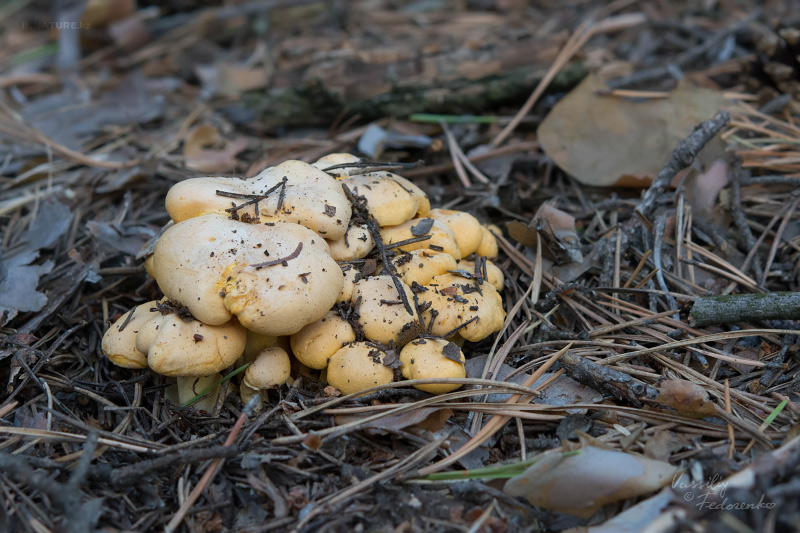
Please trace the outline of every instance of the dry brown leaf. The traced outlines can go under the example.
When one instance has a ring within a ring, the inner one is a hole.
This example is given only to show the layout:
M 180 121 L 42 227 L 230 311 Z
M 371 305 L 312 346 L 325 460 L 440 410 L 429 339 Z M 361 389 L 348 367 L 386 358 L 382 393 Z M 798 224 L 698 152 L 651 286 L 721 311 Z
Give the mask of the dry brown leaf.
M 219 172 L 230 172 L 235 170 L 237 162 L 235 156 L 247 148 L 247 139 L 240 137 L 229 140 L 224 140 L 217 129 L 209 125 L 199 125 L 189 132 L 184 143 L 183 151 L 187 167 L 192 169 L 210 173 Z
M 571 215 L 547 204 L 542 204 L 529 225 L 518 221 L 510 221 L 507 226 L 510 236 L 525 246 L 536 248 L 539 234 L 543 241 L 543 251 L 546 256 L 560 265 L 571 263 L 580 263 L 583 259 L 574 219 Z
M 698 123 L 711 117 L 727 103 L 720 92 L 696 87 L 683 79 L 667 98 L 638 101 L 597 93 L 606 89 L 604 82 L 591 74 L 579 86 L 558 102 L 539 127 L 538 136 L 546 152 L 559 166 L 585 185 L 647 187 L 669 158 L 674 147 L 693 130 Z M 707 167 L 716 159 L 714 151 L 720 149 L 721 141 L 708 145 L 700 154 L 699 161 Z
M 673 408 L 683 415 L 692 418 L 702 418 L 716 415 L 716 410 L 706 390 L 698 384 L 683 380 L 666 380 L 661 382 L 659 389 L 659 395 L 656 399 L 656 401 Z
M 397 430 L 415 426 L 431 431 L 438 431 L 452 415 L 453 411 L 449 409 L 437 408 L 421 408 L 412 410 L 394 415 L 386 416 L 379 419 L 368 422 L 362 425 L 362 429 L 372 429 Z M 367 417 L 363 415 L 338 415 L 333 418 L 337 425 L 342 425 L 358 421 Z
M 587 519 L 603 505 L 648 494 L 664 486 L 671 481 L 678 469 L 670 464 L 623 452 L 607 450 L 590 446 L 573 452 L 550 451 L 542 454 L 539 460 L 520 475 L 510 479 L 506 484 L 504 490 L 508 495 L 525 497 L 533 506 L 559 511 Z

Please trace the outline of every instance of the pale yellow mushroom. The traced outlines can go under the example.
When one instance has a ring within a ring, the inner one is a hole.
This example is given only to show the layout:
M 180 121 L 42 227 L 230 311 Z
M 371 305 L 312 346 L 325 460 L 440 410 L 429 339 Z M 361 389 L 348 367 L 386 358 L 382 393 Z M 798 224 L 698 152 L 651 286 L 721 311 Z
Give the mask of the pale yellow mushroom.
M 423 320 L 426 327 L 431 327 L 431 332 L 435 335 L 443 337 L 450 335 L 456 331 L 466 340 L 476 342 L 501 329 L 505 317 L 500 294 L 488 283 L 480 284 L 476 281 L 453 274 L 445 274 L 434 278 L 424 287 L 428 290 L 418 295 L 419 301 L 431 302 L 431 306 L 423 314 Z
M 358 342 L 343 347 L 336 352 L 330 359 L 327 371 L 327 380 L 330 385 L 340 390 L 343 395 L 357 393 L 374 386 L 390 383 L 394 380 L 393 370 L 384 364 L 385 353 L 362 342 Z
M 415 282 L 421 285 L 425 285 L 434 277 L 459 268 L 455 259 L 449 254 L 426 249 L 418 249 L 411 252 L 401 253 L 392 260 L 396 268 L 398 276 L 410 287 Z
M 102 340 L 102 350 L 112 363 L 125 368 L 138 369 L 147 368 L 147 355 L 136 348 L 136 337 L 143 326 L 161 314 L 156 309 L 158 302 L 154 300 L 138 306 L 122 315 L 105 333 Z
M 362 279 L 355 284 L 352 301 L 357 302 L 358 322 L 362 327 L 365 337 L 370 340 L 387 344 L 391 341 L 401 342 L 407 332 L 414 331 L 419 325 L 414 311 L 413 294 L 410 288 L 401 281 L 399 282 L 404 292 L 405 301 L 411 308 L 412 314 L 408 311 L 391 277 L 383 275 Z
M 160 314 L 145 324 L 136 336 L 136 349 L 147 354 L 147 365 L 157 373 L 168 376 L 207 376 L 223 370 L 234 364 L 244 351 L 246 340 L 246 330 L 234 319 L 223 325 L 215 326 L 206 325 L 194 319 L 188 321 L 173 312 L 164 315 Z
M 159 239 L 154 256 L 155 279 L 164 293 L 171 300 L 186 306 L 193 315 L 206 324 L 217 325 L 226 323 L 234 314 L 247 329 L 261 334 L 277 336 L 294 334 L 304 326 L 323 317 L 339 297 L 344 280 L 339 266 L 330 256 L 326 242 L 310 230 L 298 224 L 279 222 L 270 225 L 241 223 L 216 215 L 203 215 L 180 222 L 168 229 Z
M 501 269 L 491 261 L 487 259 L 485 264 L 486 266 L 486 270 L 487 282 L 494 286 L 497 291 L 502 291 L 504 284 L 504 276 Z M 462 260 L 458 262 L 458 269 L 463 270 L 471 274 L 482 276 L 484 273 L 475 271 L 475 261 Z
M 454 233 L 461 257 L 465 257 L 473 253 L 479 248 L 483 238 L 483 234 L 481 225 L 477 218 L 468 213 L 459 211 L 442 209 L 433 209 L 426 216 L 433 218 L 447 225 Z
M 371 252 L 375 245 L 374 240 L 366 225 L 351 225 L 344 236 L 337 240 L 327 240 L 330 250 L 330 254 L 333 259 L 337 261 L 351 261 L 364 258 Z
M 366 197 L 368 211 L 373 215 L 380 226 L 392 226 L 400 224 L 416 216 L 424 216 L 429 212 L 430 208 L 429 200 L 423 191 L 413 183 L 398 175 L 383 171 L 349 176 L 342 179 L 342 183 L 350 189 L 355 195 Z
M 342 289 L 338 298 L 337 302 L 350 302 L 352 299 L 353 292 L 355 285 L 361 278 L 361 274 L 358 268 L 352 265 L 345 265 L 342 267 L 343 281 Z
M 291 336 L 290 341 L 293 355 L 303 364 L 314 369 L 323 369 L 327 367 L 330 357 L 344 345 L 356 340 L 356 335 L 350 323 L 343 319 L 337 312 L 331 311 L 318 321 L 306 326 L 297 333 Z
M 419 249 L 429 249 L 446 253 L 458 260 L 461 256 L 453 231 L 446 224 L 431 218 L 415 218 L 395 226 L 381 227 L 380 234 L 384 245 L 388 245 L 427 235 L 431 238 L 402 245 L 397 249 L 408 252 Z
M 245 376 L 243 380 L 243 384 L 251 389 L 262 390 L 282 385 L 290 378 L 291 368 L 291 362 L 288 354 L 284 349 L 274 346 L 260 351 L 254 360 L 245 372 Z
M 465 363 L 465 357 L 456 343 L 440 339 L 418 339 L 407 344 L 400 352 L 399 359 L 402 365 L 400 368 L 403 376 L 407 379 L 457 378 L 466 378 Z M 420 390 L 435 394 L 442 394 L 458 389 L 462 384 L 422 384 L 413 386 Z
M 492 231 L 496 231 L 498 235 L 502 234 L 497 226 L 491 225 L 481 225 L 482 237 L 481 244 L 475 252 L 477 256 L 484 256 L 490 259 L 495 259 L 499 254 L 499 249 L 497 241 Z
M 357 163 L 361 161 L 361 158 L 349 153 L 332 153 L 324 156 L 313 163 L 312 166 L 323 171 L 330 167 L 339 165 Z M 327 171 L 325 171 L 338 179 L 342 179 L 348 176 L 350 171 L 357 167 L 344 167 Z
M 229 216 L 229 209 L 247 203 L 252 196 L 267 195 L 258 202 L 236 210 L 236 217 L 258 222 L 286 221 L 303 225 L 327 239 L 335 240 L 345 236 L 352 212 L 351 205 L 338 181 L 326 173 L 304 162 L 291 160 L 265 170 L 250 179 L 212 177 L 188 179 L 175 184 L 167 194 L 166 203 L 167 212 L 176 223 L 195 217 L 211 213 Z M 249 196 L 245 198 L 226 197 L 224 193 Z

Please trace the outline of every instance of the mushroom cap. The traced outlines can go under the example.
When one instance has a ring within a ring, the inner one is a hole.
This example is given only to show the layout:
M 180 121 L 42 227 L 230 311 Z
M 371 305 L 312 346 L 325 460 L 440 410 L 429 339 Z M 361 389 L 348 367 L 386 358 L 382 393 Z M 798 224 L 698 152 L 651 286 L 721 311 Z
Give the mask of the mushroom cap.
M 391 368 L 383 364 L 385 354 L 363 342 L 358 342 L 343 347 L 334 353 L 330 359 L 327 371 L 327 379 L 329 384 L 337 388 L 345 395 L 359 392 L 372 387 L 393 382 L 394 374 Z
M 502 291 L 504 284 L 504 275 L 501 269 L 491 261 L 487 259 L 486 262 L 486 281 L 492 285 L 498 291 Z M 475 261 L 462 260 L 458 262 L 458 269 L 464 270 L 470 273 L 482 275 L 480 272 L 475 272 Z
M 124 313 L 105 333 L 102 340 L 102 350 L 112 363 L 125 368 L 138 369 L 147 368 L 147 355 L 136 348 L 136 338 L 141 328 L 147 323 L 161 314 L 154 310 L 159 302 L 155 300 L 137 306 L 131 311 Z
M 490 259 L 495 259 L 499 254 L 499 249 L 497 241 L 494 235 L 487 225 L 481 225 L 482 237 L 481 243 L 475 252 L 477 256 L 484 256 Z M 494 229 L 498 227 L 492 225 Z M 500 234 L 498 229 L 498 234 Z
M 450 228 L 454 234 L 462 258 L 473 253 L 478 249 L 483 238 L 483 234 L 480 222 L 472 215 L 466 212 L 442 209 L 434 209 L 429 212 L 427 216 L 442 222 Z
M 255 205 L 249 205 L 236 212 L 240 218 L 246 215 L 253 220 L 263 222 L 287 221 L 302 224 L 325 238 L 335 240 L 343 237 L 347 229 L 352 212 L 351 206 L 340 184 L 335 178 L 308 164 L 300 161 L 291 160 L 266 169 L 251 179 L 212 177 L 188 179 L 174 185 L 169 191 L 166 198 L 166 208 L 171 218 L 176 222 L 211 213 L 228 216 L 226 209 L 245 203 L 249 200 L 218 195 L 217 191 L 248 195 L 262 195 L 272 188 L 278 186 L 275 190 L 257 203 L 257 212 Z M 280 184 L 286 178 L 285 187 Z
M 463 324 L 470 322 L 457 331 L 466 340 L 476 342 L 501 329 L 505 317 L 500 294 L 488 283 L 480 284 L 476 281 L 451 274 L 445 274 L 434 278 L 425 286 L 428 290 L 418 295 L 418 300 L 431 302 L 432 306 L 423 313 L 423 320 L 427 327 L 432 321 L 431 332 L 435 335 L 444 336 Z M 433 310 L 438 312 L 434 319 Z M 468 322 L 476 317 L 474 321 Z
M 297 333 L 291 336 L 290 340 L 292 352 L 301 363 L 313 369 L 323 369 L 327 367 L 330 357 L 344 345 L 356 340 L 356 335 L 350 323 L 345 320 L 336 312 L 330 311 L 322 319 L 307 325 Z
M 361 299 L 358 308 L 358 323 L 362 326 L 365 337 L 370 340 L 387 344 L 391 341 L 400 342 L 402 334 L 412 328 L 419 326 L 417 318 L 406 309 L 391 277 L 384 275 L 362 279 L 355 284 L 352 299 L 353 303 Z M 400 281 L 406 299 L 410 304 L 413 311 L 413 293 L 409 287 Z
M 430 204 L 428 198 L 422 190 L 411 182 L 393 173 L 380 171 L 345 177 L 342 181 L 354 194 L 366 197 L 369 212 L 373 215 L 380 226 L 392 226 L 400 224 L 418 215 L 423 216 L 430 210 Z
M 350 261 L 364 258 L 371 252 L 375 245 L 373 237 L 365 224 L 361 225 L 351 225 L 348 228 L 346 235 L 339 239 L 327 241 L 330 249 L 330 254 L 333 259 L 337 261 Z
M 155 317 L 142 328 L 136 340 L 137 349 L 147 353 L 147 361 L 150 368 L 159 374 L 176 377 L 181 376 L 207 376 L 221 371 L 235 363 L 244 351 L 246 339 L 246 330 L 235 320 L 231 320 L 227 324 L 216 326 L 207 325 L 194 319 L 187 321 L 175 314 L 172 313 Z
M 308 323 L 321 319 L 339 297 L 343 282 L 340 266 L 330 257 L 326 242 L 312 231 L 298 224 L 279 222 L 272 224 L 246 224 L 215 215 L 203 215 L 177 223 L 164 233 L 156 246 L 154 268 L 158 284 L 167 297 L 186 306 L 195 317 L 206 324 L 217 325 L 227 322 L 234 314 L 246 328 L 260 334 L 277 336 L 294 334 Z
M 401 371 L 404 377 L 408 379 L 451 378 L 466 378 L 464 355 L 456 344 L 442 339 L 418 339 L 407 344 L 400 352 L 399 359 L 402 364 Z M 450 392 L 459 388 L 461 384 L 424 384 L 413 386 L 428 393 L 439 394 Z
M 461 256 L 453 231 L 446 225 L 440 221 L 430 218 L 414 218 L 400 224 L 381 228 L 380 233 L 383 244 L 387 245 L 430 234 L 431 238 L 399 246 L 399 250 L 410 252 L 419 249 L 429 249 L 446 253 L 459 260 Z
M 425 285 L 434 277 L 459 268 L 455 259 L 449 254 L 426 249 L 418 249 L 408 253 L 402 253 L 393 259 L 398 274 L 405 284 L 411 286 L 415 282 L 421 285 Z
M 355 287 L 355 283 L 362 279 L 360 270 L 351 265 L 342 265 L 343 283 L 342 288 L 337 302 L 348 302 L 352 301 L 353 292 Z
M 259 390 L 282 385 L 290 377 L 291 369 L 291 362 L 288 353 L 280 347 L 275 346 L 270 348 L 266 348 L 260 351 L 251 365 L 247 368 L 243 382 L 248 387 Z
M 332 153 L 322 157 L 313 163 L 312 166 L 323 171 L 327 168 L 338 165 L 356 163 L 360 162 L 361 158 L 349 153 Z M 355 167 L 350 168 L 346 167 L 334 169 L 328 172 L 339 179 L 343 178 L 349 175 L 349 171 L 355 169 Z

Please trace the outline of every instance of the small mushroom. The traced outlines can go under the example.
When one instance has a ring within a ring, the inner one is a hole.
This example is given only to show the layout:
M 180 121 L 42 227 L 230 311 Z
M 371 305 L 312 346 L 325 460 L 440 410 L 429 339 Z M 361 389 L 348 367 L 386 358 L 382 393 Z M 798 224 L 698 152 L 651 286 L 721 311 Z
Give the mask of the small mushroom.
M 342 289 L 337 302 L 350 302 L 352 299 L 353 291 L 357 282 L 362 279 L 360 271 L 352 265 L 345 265 L 342 267 L 343 281 Z
M 375 246 L 375 241 L 365 224 L 360 225 L 350 225 L 345 236 L 337 240 L 327 240 L 330 250 L 330 254 L 333 259 L 337 261 L 351 261 L 364 258 L 370 253 Z
M 253 178 L 244 180 L 218 177 L 195 178 L 182 181 L 174 185 L 167 194 L 166 203 L 167 212 L 176 223 L 195 217 L 211 213 L 228 216 L 231 212 L 238 218 L 261 222 L 285 221 L 300 224 L 326 238 L 335 240 L 344 236 L 352 214 L 351 205 L 338 180 L 305 162 L 290 160 L 264 170 Z
M 477 218 L 466 212 L 442 209 L 434 209 L 429 212 L 427 216 L 439 221 L 448 226 L 454 234 L 462 258 L 475 252 L 480 246 L 483 236 L 481 225 Z
M 402 364 L 401 369 L 402 375 L 407 379 L 452 378 L 466 378 L 464 355 L 457 344 L 441 339 L 429 339 L 425 338 L 410 342 L 400 352 L 399 359 Z M 413 386 L 423 391 L 435 394 L 442 394 L 458 389 L 461 384 L 422 384 Z
M 350 323 L 343 319 L 338 313 L 331 311 L 318 321 L 306 326 L 297 333 L 291 336 L 290 340 L 292 352 L 301 363 L 313 369 L 323 369 L 327 367 L 330 357 L 344 345 L 356 340 L 356 335 Z
M 269 225 L 240 223 L 217 215 L 203 215 L 180 222 L 168 229 L 159 239 L 154 256 L 155 278 L 167 298 L 186 306 L 194 316 L 206 324 L 217 325 L 226 323 L 234 314 L 247 329 L 265 335 L 291 335 L 307 324 L 322 318 L 337 300 L 341 292 L 343 281 L 340 268 L 330 256 L 326 242 L 312 231 L 298 224 L 279 222 Z
M 257 390 L 261 390 L 279 386 L 284 384 L 290 377 L 291 369 L 291 362 L 288 353 L 277 345 L 260 351 L 254 360 L 245 372 L 245 376 L 242 383 L 249 388 Z
M 383 364 L 385 356 L 383 352 L 363 342 L 358 342 L 343 347 L 334 353 L 330 359 L 327 371 L 327 380 L 330 385 L 340 390 L 343 395 L 356 393 L 375 386 L 391 383 L 395 377 L 391 368 Z
M 159 374 L 176 377 L 183 376 L 203 377 L 219 372 L 232 365 L 244 353 L 247 331 L 234 319 L 223 325 L 215 326 L 207 325 L 195 319 L 187 320 L 173 312 L 164 315 L 160 314 L 142 326 L 135 340 L 136 349 L 147 354 L 147 365 Z
M 365 337 L 370 340 L 387 344 L 391 341 L 399 342 L 403 333 L 419 325 L 414 314 L 410 314 L 406 307 L 404 302 L 408 302 L 413 311 L 413 294 L 410 288 L 401 281 L 399 281 L 404 293 L 402 298 L 390 276 L 382 275 L 362 279 L 355 284 L 352 298 L 352 302 L 357 302 L 358 322 L 362 327 Z
M 490 260 L 486 260 L 485 264 L 486 268 L 486 281 L 496 288 L 497 291 L 502 291 L 504 284 L 504 276 L 502 270 Z M 475 261 L 462 260 L 458 262 L 458 269 L 461 270 L 478 275 L 482 275 L 482 273 L 475 270 Z
M 505 317 L 500 294 L 488 283 L 480 284 L 476 281 L 453 274 L 445 274 L 434 278 L 425 286 L 428 290 L 418 297 L 432 304 L 423 314 L 423 322 L 430 327 L 432 334 L 443 337 L 451 335 L 456 331 L 466 340 L 476 342 L 501 329 Z
M 449 254 L 426 249 L 418 249 L 411 252 L 402 253 L 395 257 L 393 261 L 399 275 L 403 282 L 410 286 L 415 282 L 421 285 L 425 285 L 434 277 L 459 268 L 455 259 Z
M 477 256 L 484 256 L 490 259 L 495 259 L 499 254 L 499 249 L 497 241 L 493 233 L 494 230 L 498 235 L 501 234 L 500 230 L 495 225 L 481 225 L 482 237 L 481 244 L 475 252 Z
M 102 340 L 102 351 L 113 363 L 124 368 L 139 369 L 147 368 L 147 355 L 136 348 L 136 337 L 142 327 L 147 323 L 160 315 L 156 309 L 158 302 L 154 300 L 138 306 L 122 315 L 105 333 Z
M 415 218 L 398 225 L 381 228 L 380 233 L 383 244 L 387 245 L 429 235 L 431 238 L 402 245 L 397 249 L 408 252 L 419 249 L 429 249 L 446 253 L 459 260 L 461 256 L 453 231 L 446 224 L 431 218 Z
M 402 223 L 416 216 L 425 216 L 430 209 L 430 203 L 424 192 L 411 182 L 393 173 L 380 171 L 346 177 L 342 181 L 354 194 L 366 198 L 369 212 L 373 215 L 380 226 L 394 226 Z

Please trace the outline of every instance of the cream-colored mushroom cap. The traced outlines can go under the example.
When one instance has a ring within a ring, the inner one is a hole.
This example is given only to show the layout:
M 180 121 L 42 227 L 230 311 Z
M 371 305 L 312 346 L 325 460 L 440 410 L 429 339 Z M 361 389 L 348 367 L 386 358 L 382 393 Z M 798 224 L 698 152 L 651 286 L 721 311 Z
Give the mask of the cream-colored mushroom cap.
M 410 287 L 415 282 L 421 285 L 425 285 L 434 277 L 445 273 L 449 271 L 458 269 L 456 260 L 449 254 L 426 249 L 418 249 L 411 252 L 398 254 L 393 260 L 393 262 L 401 279 Z
M 355 195 L 364 196 L 367 201 L 368 210 L 373 215 L 380 226 L 392 226 L 400 224 L 418 215 L 423 217 L 430 209 L 430 204 L 424 192 L 411 182 L 395 174 L 388 172 L 374 172 L 366 174 L 362 174 L 346 177 L 342 181 Z
M 462 378 L 466 377 L 464 356 L 457 344 L 440 339 L 418 339 L 407 344 L 400 352 L 401 372 L 406 379 L 454 378 Z M 420 384 L 413 387 L 435 394 L 442 394 L 458 389 L 461 384 Z
M 387 344 L 391 341 L 400 342 L 407 332 L 415 330 L 419 325 L 415 314 L 409 313 L 391 277 L 387 275 L 381 275 L 362 279 L 355 284 L 352 301 L 357 302 L 358 322 L 362 327 L 365 337 L 370 340 Z M 400 281 L 401 286 L 406 300 L 414 312 L 413 293 L 409 287 Z
M 125 368 L 142 369 L 147 367 L 147 355 L 136 348 L 136 338 L 139 331 L 145 324 L 161 314 L 156 311 L 158 301 L 154 300 L 138 306 L 122 315 L 105 333 L 102 340 L 102 352 L 115 364 Z
M 362 342 L 358 342 L 341 348 L 331 357 L 327 370 L 327 379 L 329 384 L 340 390 L 343 395 L 356 393 L 372 387 L 393 382 L 394 376 L 392 369 L 382 363 L 386 354 Z
M 364 258 L 371 252 L 375 245 L 375 242 L 366 225 L 351 225 L 348 229 L 344 237 L 336 240 L 327 240 L 330 250 L 330 254 L 333 259 L 337 261 L 351 261 Z
M 216 215 L 202 215 L 176 224 L 164 233 L 156 246 L 154 268 L 158 284 L 168 298 L 185 306 L 202 322 L 213 325 L 225 323 L 234 314 L 247 329 L 263 335 L 291 335 L 307 324 L 322 318 L 338 299 L 344 282 L 340 267 L 330 256 L 326 242 L 312 231 L 298 224 L 279 222 L 270 225 L 241 223 Z
M 479 247 L 483 238 L 482 228 L 477 218 L 466 212 L 442 209 L 434 209 L 429 212 L 427 216 L 436 219 L 448 226 L 454 233 L 461 257 L 465 257 L 475 252 Z
M 290 377 L 291 367 L 290 357 L 286 351 L 279 347 L 275 346 L 276 347 L 266 348 L 259 352 L 252 364 L 247 368 L 243 382 L 248 387 L 255 389 L 264 389 L 282 385 Z
M 479 284 L 475 281 L 452 274 L 445 274 L 434 278 L 425 286 L 428 290 L 418 295 L 419 302 L 426 301 L 433 305 L 422 314 L 426 328 L 432 322 L 431 332 L 435 335 L 443 337 L 453 332 L 457 328 L 463 325 L 457 332 L 467 340 L 476 342 L 501 329 L 505 317 L 500 294 L 488 283 Z M 433 310 L 438 313 L 434 318 Z
M 339 165 L 357 163 L 361 161 L 361 158 L 349 153 L 333 153 L 324 156 L 311 164 L 316 168 L 324 171 L 328 168 Z M 350 171 L 357 167 L 344 167 L 328 171 L 329 174 L 333 175 L 337 178 L 343 178 L 349 175 Z
M 496 258 L 499 254 L 499 249 L 497 241 L 494 235 L 486 225 L 481 225 L 482 237 L 481 244 L 475 252 L 477 256 L 484 256 L 490 259 Z M 498 234 L 500 234 L 498 229 Z
M 355 341 L 356 336 L 351 324 L 342 318 L 338 313 L 330 311 L 321 319 L 306 326 L 297 333 L 291 336 L 290 341 L 293 354 L 300 362 L 313 369 L 323 369 L 327 367 L 330 357 L 345 344 Z
M 253 178 L 245 179 L 214 177 L 188 179 L 174 185 L 167 194 L 166 207 L 171 218 L 176 222 L 211 213 L 229 216 L 227 209 L 247 203 L 251 199 L 225 197 L 224 192 L 239 195 L 268 195 L 257 202 L 237 210 L 236 215 L 243 220 L 266 222 L 286 221 L 301 224 L 328 239 L 335 240 L 345 236 L 352 212 L 351 205 L 338 181 L 326 173 L 304 162 L 291 160 L 265 170 Z
M 504 284 L 504 276 L 502 270 L 495 264 L 491 261 L 487 259 L 485 263 L 486 271 L 485 273 L 487 282 L 491 284 L 497 291 L 502 291 Z M 484 272 L 476 272 L 476 265 L 475 261 L 462 260 L 458 262 L 458 269 L 463 270 L 471 274 L 483 276 Z
M 410 252 L 419 249 L 429 249 L 446 253 L 459 260 L 461 256 L 456 240 L 455 235 L 449 227 L 443 223 L 431 218 L 415 218 L 398 225 L 381 228 L 380 233 L 384 245 L 388 245 L 427 235 L 432 236 L 428 239 L 401 245 L 398 250 Z
M 339 302 L 350 302 L 352 299 L 353 291 L 357 282 L 362 279 L 361 274 L 359 269 L 352 265 L 344 265 L 342 268 L 343 282 L 342 289 L 337 300 Z
M 136 346 L 139 351 L 146 353 L 148 366 L 157 373 L 168 376 L 206 376 L 219 372 L 232 365 L 244 351 L 246 339 L 246 330 L 234 319 L 225 324 L 217 326 L 206 325 L 194 319 L 186 320 L 174 313 L 156 316 L 141 328 L 136 339 Z

